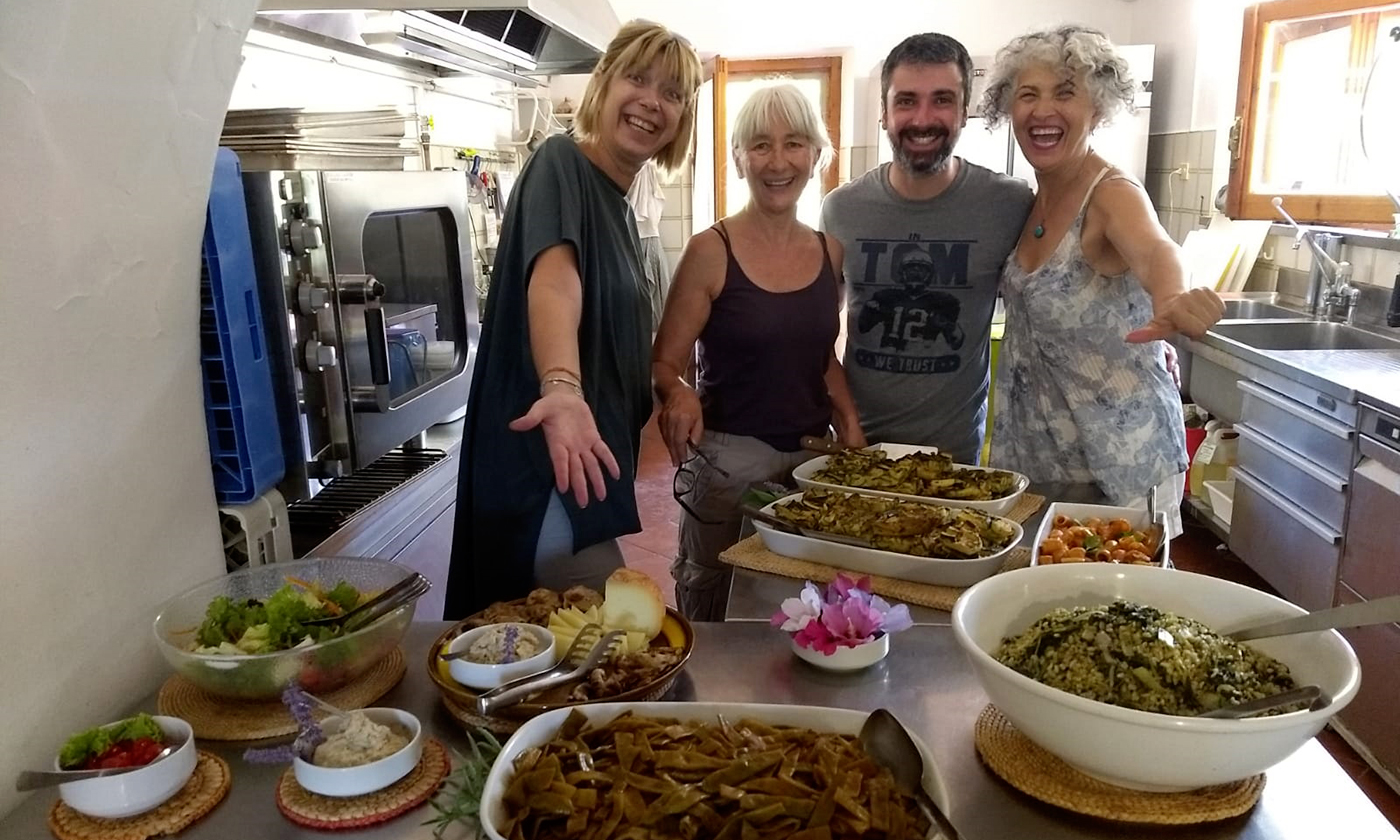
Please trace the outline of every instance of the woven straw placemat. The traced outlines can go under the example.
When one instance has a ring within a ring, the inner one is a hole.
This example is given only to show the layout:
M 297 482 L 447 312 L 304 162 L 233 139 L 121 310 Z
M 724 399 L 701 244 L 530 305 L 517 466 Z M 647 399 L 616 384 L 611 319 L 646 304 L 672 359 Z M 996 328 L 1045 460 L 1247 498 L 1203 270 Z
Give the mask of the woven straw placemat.
M 974 733 L 976 747 L 982 759 L 993 772 L 1015 788 L 1041 801 L 1078 813 L 1123 822 L 1169 825 L 1185 825 L 1218 821 L 1245 814 L 1256 804 L 1265 784 L 1265 776 L 1261 774 L 1240 781 L 1183 792 L 1162 793 L 1125 789 L 1087 776 L 1034 743 L 1022 733 L 994 706 L 988 705 L 978 717 Z
M 1045 496 L 1027 492 L 1023 494 L 1017 503 L 1004 517 L 1022 524 L 1042 507 L 1047 501 Z
M 231 773 L 228 765 L 222 758 L 199 749 L 195 769 L 186 785 L 170 799 L 150 811 L 130 817 L 118 819 L 95 818 L 77 812 L 60 800 L 55 802 L 48 815 L 48 825 L 53 835 L 61 840 L 138 840 L 177 833 L 207 814 L 226 796 L 231 784 Z
M 824 564 L 789 557 L 769 551 L 764 544 L 760 535 L 754 534 L 727 549 L 718 556 L 721 561 L 737 567 L 818 583 L 828 583 L 842 572 L 852 577 L 870 577 L 872 591 L 886 598 L 949 612 L 965 588 L 919 583 L 842 569 Z M 1008 553 L 998 573 L 1028 566 L 1031 559 L 1030 550 L 1019 547 Z
M 384 789 L 357 797 L 331 797 L 309 792 L 297 783 L 292 769 L 288 768 L 280 778 L 276 791 L 276 806 L 292 823 L 319 830 L 343 830 L 356 829 L 388 821 L 422 804 L 436 791 L 448 774 L 451 763 L 445 748 L 438 740 L 430 738 L 424 742 L 421 760 L 405 777 Z
M 165 682 L 158 693 L 157 706 L 160 714 L 179 717 L 190 723 L 197 738 L 211 740 L 252 740 L 276 737 L 295 733 L 299 728 L 280 699 L 261 701 L 245 701 L 219 697 L 208 693 L 176 674 Z M 366 707 L 384 695 L 398 683 L 406 671 L 406 661 L 402 648 L 395 649 L 352 683 L 322 696 L 323 700 L 341 709 L 352 710 Z M 318 717 L 327 714 L 317 710 Z

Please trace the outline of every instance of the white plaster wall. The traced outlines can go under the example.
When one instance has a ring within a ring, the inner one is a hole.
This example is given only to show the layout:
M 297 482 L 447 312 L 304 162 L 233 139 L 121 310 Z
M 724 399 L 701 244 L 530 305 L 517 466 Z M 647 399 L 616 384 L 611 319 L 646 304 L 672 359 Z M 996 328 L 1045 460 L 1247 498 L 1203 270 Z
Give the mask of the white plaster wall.
M 21 800 L 8 783 L 21 767 L 43 767 L 70 731 L 110 720 L 148 692 L 164 671 L 149 630 L 159 602 L 221 571 L 223 562 L 206 438 L 198 357 L 198 255 L 216 141 L 256 0 L 196 0 L 175 4 L 150 0 L 5 0 L 0 5 L 0 181 L 7 196 L 0 225 L 0 550 L 0 793 L 0 814 Z

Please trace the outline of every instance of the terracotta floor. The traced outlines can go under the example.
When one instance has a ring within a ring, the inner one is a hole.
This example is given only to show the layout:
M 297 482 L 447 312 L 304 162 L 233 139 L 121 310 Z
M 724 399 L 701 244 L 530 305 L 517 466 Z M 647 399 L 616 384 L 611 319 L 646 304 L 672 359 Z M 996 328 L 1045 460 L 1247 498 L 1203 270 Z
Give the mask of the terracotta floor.
M 627 565 L 651 576 L 665 593 L 668 604 L 674 606 L 674 583 L 668 570 L 676 551 L 679 508 L 672 495 L 673 470 L 654 419 L 644 431 L 637 486 L 637 495 L 643 529 L 641 533 L 620 538 Z M 1221 545 L 1215 535 L 1186 516 L 1186 533 L 1171 544 L 1171 556 L 1178 568 L 1220 577 L 1268 591 L 1273 591 L 1263 580 Z M 1400 795 L 1390 788 L 1339 735 L 1329 729 L 1318 736 L 1323 745 L 1395 826 L 1400 831 Z

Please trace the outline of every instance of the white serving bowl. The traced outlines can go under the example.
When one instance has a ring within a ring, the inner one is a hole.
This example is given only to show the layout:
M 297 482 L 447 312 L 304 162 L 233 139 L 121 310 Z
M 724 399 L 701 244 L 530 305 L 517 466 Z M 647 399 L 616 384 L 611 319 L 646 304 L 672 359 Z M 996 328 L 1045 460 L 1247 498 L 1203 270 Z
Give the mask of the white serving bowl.
M 856 671 L 870 666 L 882 660 L 888 655 L 890 648 L 890 635 L 887 633 L 874 640 L 854 647 L 839 647 L 831 654 L 825 654 L 820 651 L 798 645 L 795 638 L 792 643 L 793 652 L 800 659 L 817 667 L 833 671 Z
M 1126 520 L 1137 530 L 1143 530 L 1149 525 L 1149 515 L 1146 509 L 1117 506 L 1077 503 L 1053 502 L 1049 506 L 1041 522 L 1031 548 L 1031 566 L 1039 566 L 1040 547 L 1053 529 L 1055 519 L 1059 516 L 1064 516 L 1082 523 L 1089 518 L 1097 518 L 1106 521 L 1119 518 Z M 1170 542 L 1167 543 L 1157 567 L 1170 568 Z M 1158 511 L 1158 524 L 1166 528 L 1166 513 Z
M 866 711 L 808 706 L 717 702 L 620 702 L 592 704 L 553 710 L 526 721 L 504 745 L 487 778 L 481 799 L 480 824 L 486 839 L 506 840 L 499 828 L 506 818 L 503 799 L 515 771 L 514 762 L 525 751 L 551 742 L 570 713 L 581 713 L 592 723 L 601 725 L 628 711 L 639 716 L 675 719 L 684 722 L 700 721 L 715 722 L 721 717 L 730 722 L 749 719 L 769 724 L 808 728 L 815 731 L 857 736 L 868 715 Z M 947 788 L 927 746 L 916 732 L 910 732 L 922 756 L 924 768 L 923 787 L 934 802 L 947 814 L 950 810 Z M 929 837 L 939 837 L 935 829 L 931 829 Z
M 408 744 L 395 753 L 367 764 L 344 768 L 321 767 L 297 757 L 292 760 L 295 780 L 307 791 L 331 797 L 349 797 L 362 795 L 386 788 L 410 773 L 419 762 L 423 747 L 423 736 L 420 721 L 413 715 L 400 709 L 379 707 L 361 710 L 373 721 L 384 725 L 395 724 L 408 730 L 410 737 Z M 337 716 L 323 721 L 322 730 L 327 737 L 339 731 L 343 719 Z
M 183 739 L 183 744 L 170 754 L 141 768 L 117 775 L 70 782 L 59 785 L 60 798 L 74 810 L 92 817 L 107 818 L 123 818 L 149 811 L 170 799 L 185 785 L 194 771 L 198 759 L 192 727 L 182 719 L 164 716 L 153 716 L 168 740 Z M 61 769 L 55 756 L 54 769 Z
M 881 490 L 838 485 L 814 480 L 811 476 L 826 467 L 830 456 L 823 455 L 805 462 L 792 470 L 792 475 L 801 490 L 816 488 L 852 492 L 867 495 L 980 510 L 991 515 L 1002 516 L 1012 510 L 1029 486 L 1029 480 L 1025 475 L 1008 470 L 996 470 L 1003 472 L 1009 472 L 1015 477 L 1014 490 L 1010 495 L 997 499 L 981 501 L 949 499 L 890 492 Z M 935 454 L 939 451 L 938 447 L 891 443 L 879 443 L 866 448 L 868 452 L 878 450 L 885 452 L 887 458 L 896 459 L 911 454 L 922 453 Z M 961 468 L 985 471 L 996 469 L 964 464 L 954 464 Z
M 488 664 L 472 662 L 464 658 L 449 660 L 449 672 L 454 680 L 471 688 L 482 690 L 490 690 L 511 681 L 543 671 L 553 666 L 556 661 L 555 641 L 552 633 L 545 627 L 518 622 L 504 622 L 471 629 L 452 640 L 447 647 L 447 653 L 457 653 L 465 650 L 494 628 L 515 624 L 522 633 L 530 633 L 544 645 L 539 653 L 526 659 L 504 664 Z
M 1317 684 L 1334 699 L 1325 709 L 1237 720 L 1206 719 L 1150 713 L 1086 699 L 1045 685 L 997 662 L 992 655 L 1004 638 L 1016 636 L 1055 607 L 1095 606 L 1123 598 L 1200 621 L 1224 634 L 1259 623 L 1304 614 L 1303 608 L 1246 586 L 1184 571 L 1168 574 L 1151 567 L 1098 563 L 1079 563 L 1027 568 L 997 575 L 972 587 L 958 599 L 951 614 L 954 632 L 991 701 L 1030 739 L 1088 775 L 1119 786 L 1141 790 L 1178 791 L 1231 782 L 1260 773 L 1291 755 L 1355 697 L 1360 681 L 1360 667 L 1352 648 L 1336 630 L 1252 641 L 1247 644 L 1287 665 L 1298 685 Z
M 999 571 L 1008 554 L 1016 548 L 1022 539 L 1024 530 L 1020 524 L 1008 519 L 1014 533 L 1004 548 L 985 557 L 971 558 L 934 558 L 839 543 L 824 539 L 789 533 L 755 520 L 753 524 L 766 548 L 776 554 L 825 564 L 852 571 L 926 584 L 959 587 L 967 587 Z M 800 499 L 804 493 L 797 493 L 777 500 L 762 508 L 763 512 L 772 514 L 778 505 Z M 841 488 L 839 492 L 857 494 L 852 488 Z M 923 499 L 919 503 L 937 505 L 934 501 Z

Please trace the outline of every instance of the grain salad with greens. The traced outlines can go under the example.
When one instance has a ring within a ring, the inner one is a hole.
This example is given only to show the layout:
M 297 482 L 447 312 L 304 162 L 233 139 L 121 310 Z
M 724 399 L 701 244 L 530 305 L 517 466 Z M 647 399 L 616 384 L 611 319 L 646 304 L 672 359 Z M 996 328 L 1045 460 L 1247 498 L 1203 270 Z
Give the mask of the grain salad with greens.
M 1054 609 L 1016 637 L 1005 639 L 994 655 L 998 661 L 1043 684 L 1093 700 L 1142 711 L 1191 716 L 1296 688 L 1287 666 L 1254 649 L 1220 635 L 1201 622 L 1139 604 L 1119 600 L 1109 605 Z

